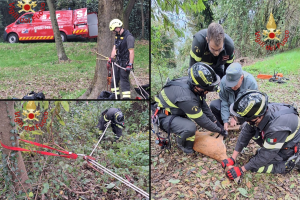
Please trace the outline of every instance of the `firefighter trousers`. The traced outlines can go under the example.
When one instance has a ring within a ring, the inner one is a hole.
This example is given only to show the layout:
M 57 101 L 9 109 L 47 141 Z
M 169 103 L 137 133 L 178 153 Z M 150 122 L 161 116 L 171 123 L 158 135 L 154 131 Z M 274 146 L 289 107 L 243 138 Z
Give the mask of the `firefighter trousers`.
M 294 150 L 292 149 L 285 149 L 287 150 L 282 150 L 278 153 L 276 157 L 275 157 L 266 165 L 256 169 L 252 169 L 251 171 L 253 172 L 264 173 L 282 174 L 286 173 L 285 171 L 286 165 L 288 158 L 294 155 Z M 259 154 L 259 148 L 256 153 L 256 155 Z
M 197 129 L 195 123 L 189 119 L 180 116 L 176 116 L 170 125 L 170 132 L 172 132 L 178 135 L 177 143 L 184 148 L 186 148 L 191 150 L 193 147 L 195 137 L 195 133 Z M 169 122 L 172 116 L 172 115 L 159 114 L 158 116 L 160 121 L 160 128 L 164 130 L 166 132 L 168 132 L 169 128 Z
M 116 85 L 116 92 L 118 96 L 118 99 L 120 99 L 120 95 L 119 84 L 120 81 L 120 84 L 122 92 L 122 98 L 125 99 L 129 99 L 131 98 L 130 89 L 130 83 L 129 78 L 130 72 L 124 70 L 114 65 L 114 69 Z M 114 80 L 112 77 L 111 82 L 111 90 L 114 94 L 115 91 L 114 84 Z M 119 63 L 118 63 L 121 67 L 126 68 L 126 62 L 121 62 Z
M 111 126 L 113 131 L 115 135 L 115 139 L 118 140 L 122 135 L 122 129 L 117 126 L 116 124 L 112 123 L 111 122 Z M 99 129 L 99 130 L 103 132 L 104 131 L 106 127 L 105 125 L 107 122 L 106 120 L 105 122 L 104 116 L 100 116 L 102 117 L 100 118 L 97 126 Z

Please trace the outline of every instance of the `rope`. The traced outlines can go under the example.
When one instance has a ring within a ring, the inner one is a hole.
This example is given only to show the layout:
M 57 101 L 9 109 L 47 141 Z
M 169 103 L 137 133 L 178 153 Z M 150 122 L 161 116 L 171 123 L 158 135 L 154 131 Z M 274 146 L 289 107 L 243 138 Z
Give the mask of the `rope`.
M 147 98 L 143 95 L 142 90 L 149 96 L 149 94 L 142 88 L 137 80 L 137 79 L 134 74 L 132 70 L 131 72 L 132 76 L 133 76 L 138 87 L 140 91 L 142 96 L 143 96 L 144 100 L 145 99 Z M 126 71 L 126 68 L 124 68 L 119 65 L 115 63 L 116 66 Z
M 107 129 L 111 122 L 111 119 L 107 124 L 106 122 L 106 127 L 103 133 L 95 147 L 91 153 L 90 155 L 91 157 L 93 153 L 99 144 L 103 137 Z
M 115 76 L 114 67 L 114 62 L 110 63 L 112 64 L 113 76 L 114 83 L 114 87 L 115 99 L 118 99 L 117 95 L 116 84 Z
M 133 184 L 126 180 L 109 170 L 98 163 L 96 161 L 88 159 L 88 162 L 92 164 L 106 173 L 112 176 L 129 187 L 133 189 L 148 199 L 149 199 L 149 194 L 144 191 Z
M 143 95 L 142 89 L 149 97 L 149 94 L 143 89 L 145 88 L 142 88 L 137 80 L 137 79 L 134 74 L 132 70 L 131 72 L 132 76 L 133 76 L 138 87 L 144 99 L 148 99 Z M 114 75 L 114 69 L 113 65 L 115 65 L 120 68 L 126 71 L 126 68 L 121 67 L 121 66 L 116 63 L 112 62 L 113 73 Z M 109 60 L 109 58 L 99 53 L 94 51 L 97 54 L 103 57 L 104 58 L 106 59 L 102 59 L 96 58 L 99 60 Z M 115 77 L 113 74 L 114 78 L 114 86 L 116 86 L 115 83 Z M 117 100 L 116 91 L 115 89 L 115 91 L 115 96 Z

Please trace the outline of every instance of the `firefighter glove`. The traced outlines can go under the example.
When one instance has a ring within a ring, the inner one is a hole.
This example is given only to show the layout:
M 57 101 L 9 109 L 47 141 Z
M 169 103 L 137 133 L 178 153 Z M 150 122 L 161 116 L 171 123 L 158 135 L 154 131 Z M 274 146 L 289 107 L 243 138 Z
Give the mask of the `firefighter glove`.
M 243 172 L 241 167 L 234 167 L 230 169 L 226 172 L 227 177 L 232 180 L 233 180 L 238 177 L 243 175 Z
M 223 137 L 225 140 L 228 135 L 228 132 L 225 130 L 223 126 L 222 125 L 220 133 Z
M 223 169 L 224 169 L 228 166 L 233 166 L 235 164 L 235 160 L 231 157 L 227 159 L 224 159 L 221 163 Z
M 134 64 L 130 63 L 128 64 L 127 64 L 126 68 L 126 72 L 130 72 L 132 70 L 133 66 L 133 65 Z

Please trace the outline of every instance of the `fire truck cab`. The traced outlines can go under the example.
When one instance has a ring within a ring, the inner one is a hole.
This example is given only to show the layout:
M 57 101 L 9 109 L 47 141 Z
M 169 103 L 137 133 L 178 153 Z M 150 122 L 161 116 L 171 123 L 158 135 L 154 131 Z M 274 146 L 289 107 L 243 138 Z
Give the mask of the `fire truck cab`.
M 34 13 L 30 12 L 26 13 L 21 16 L 13 23 L 7 26 L 5 29 L 3 37 L 4 41 L 8 41 L 10 43 L 16 43 L 20 41 L 52 40 L 54 40 L 54 35 L 51 22 L 50 13 L 49 11 L 44 11 L 42 12 L 36 12 Z M 78 37 L 89 38 L 93 38 L 97 37 L 98 33 L 98 21 L 96 13 L 87 13 L 87 8 L 81 8 L 83 9 L 71 10 L 66 10 L 56 11 L 56 16 L 60 32 L 61 37 L 63 42 Z

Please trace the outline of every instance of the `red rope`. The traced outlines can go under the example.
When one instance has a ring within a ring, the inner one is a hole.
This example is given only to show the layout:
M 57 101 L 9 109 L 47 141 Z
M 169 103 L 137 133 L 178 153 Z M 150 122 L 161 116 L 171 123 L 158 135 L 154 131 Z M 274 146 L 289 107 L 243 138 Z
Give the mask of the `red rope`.
M 57 151 L 67 155 L 61 155 L 53 153 L 42 151 L 37 151 L 25 149 L 18 147 L 13 147 L 4 145 L 0 140 L 0 142 L 3 148 L 4 148 L 15 151 L 22 151 L 33 152 L 44 155 L 53 156 L 65 157 L 66 158 L 77 159 L 78 155 L 71 152 L 63 151 L 50 147 L 49 146 L 34 142 L 21 139 L 18 139 L 26 143 L 29 143 L 40 147 L 49 149 Z

